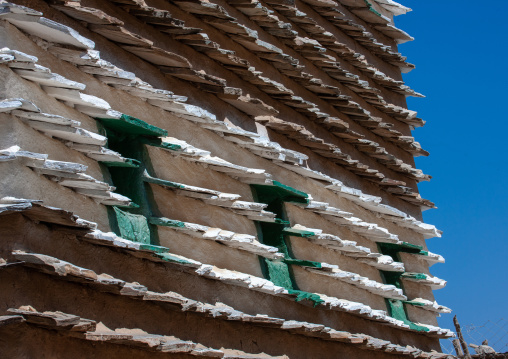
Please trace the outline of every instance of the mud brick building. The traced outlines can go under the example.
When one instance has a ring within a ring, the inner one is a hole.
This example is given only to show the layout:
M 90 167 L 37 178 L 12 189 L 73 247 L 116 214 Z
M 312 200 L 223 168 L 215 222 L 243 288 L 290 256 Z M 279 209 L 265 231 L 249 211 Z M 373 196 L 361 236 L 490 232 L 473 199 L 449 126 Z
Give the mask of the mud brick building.
M 0 355 L 6 358 L 135 358 L 441 358 L 439 340 L 454 334 L 437 326 L 436 316 L 451 310 L 435 302 L 432 291 L 447 283 L 430 274 L 429 267 L 445 259 L 427 250 L 425 240 L 442 235 L 434 226 L 422 222 L 422 212 L 435 206 L 418 194 L 417 184 L 431 178 L 415 167 L 414 157 L 429 155 L 412 136 L 412 130 L 425 124 L 406 104 L 406 96 L 422 96 L 403 83 L 401 74 L 414 68 L 396 48 L 412 37 L 395 26 L 393 18 L 411 10 L 391 0 L 22 0 L 0 3 Z

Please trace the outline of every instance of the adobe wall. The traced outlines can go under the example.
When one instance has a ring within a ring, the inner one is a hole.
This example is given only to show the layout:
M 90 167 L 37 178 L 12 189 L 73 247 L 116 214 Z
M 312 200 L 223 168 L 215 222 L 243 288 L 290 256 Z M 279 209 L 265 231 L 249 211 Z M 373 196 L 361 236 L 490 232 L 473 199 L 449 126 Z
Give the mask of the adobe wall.
M 0 229 L 4 240 L 0 257 L 8 260 L 12 258 L 12 250 L 25 250 L 49 255 L 85 268 L 91 269 L 98 273 L 105 273 L 126 281 L 142 283 L 150 290 L 162 293 L 172 291 L 192 299 L 210 303 L 220 302 L 252 315 L 261 313 L 280 318 L 323 324 L 338 330 L 346 330 L 353 333 L 362 333 L 403 345 L 413 345 L 425 351 L 439 350 L 439 340 L 414 333 L 406 332 L 343 312 L 314 308 L 311 303 L 301 303 L 200 277 L 182 270 L 169 264 L 160 264 L 141 259 L 104 247 L 89 244 L 79 239 L 73 231 L 60 230 L 54 231 L 43 225 L 37 225 L 20 215 L 13 215 L 2 218 Z M 182 339 L 181 329 L 190 336 L 195 333 L 199 325 L 182 326 L 178 321 L 160 320 L 164 315 L 174 316 L 174 313 L 151 315 L 143 306 L 154 307 L 137 300 L 129 300 L 95 292 L 74 284 L 58 280 L 17 267 L 11 269 L 0 271 L 0 275 L 6 276 L 0 281 L 6 300 L 0 310 L 4 311 L 9 308 L 29 304 L 40 310 L 58 310 L 75 314 L 85 318 L 101 320 L 109 327 L 138 327 L 149 332 L 159 332 L 172 333 Z M 207 333 L 208 339 L 218 338 L 222 341 L 232 335 L 216 336 L 213 331 Z M 104 299 L 94 300 L 94 295 L 111 299 L 108 305 L 101 304 Z M 244 344 L 246 335 L 232 336 Z M 123 302 L 132 302 L 130 309 L 122 309 Z M 141 311 L 143 315 L 124 315 L 131 312 Z M 50 292 L 46 286 L 55 287 Z M 83 305 L 76 305 L 82 301 L 78 298 L 83 298 Z M 263 347 L 262 351 L 273 352 Z M 233 347 L 248 351 L 247 348 Z M 55 293 L 48 297 L 47 292 Z M 66 289 L 59 289 L 63 285 Z M 68 299 L 75 298 L 74 302 Z
M 245 150 L 198 126 L 152 106 L 122 91 L 116 90 L 83 73 L 73 66 L 58 59 L 34 44 L 11 25 L 5 24 L 5 35 L 0 46 L 10 46 L 39 57 L 39 64 L 58 70 L 59 74 L 87 85 L 86 92 L 107 100 L 111 106 L 156 126 L 167 129 L 172 137 L 187 141 L 222 158 L 247 167 L 264 169 L 285 184 L 311 194 L 315 200 L 328 202 L 340 208 L 345 208 L 387 228 L 402 239 L 418 245 L 425 245 L 422 236 L 374 216 L 366 210 L 336 196 L 330 196 L 330 192 L 315 183 Z M 251 221 L 230 211 L 206 204 L 198 200 L 178 196 L 173 192 L 154 185 L 150 185 L 153 194 L 155 214 L 172 219 L 216 227 L 235 232 L 256 235 L 256 229 Z M 248 185 L 225 175 L 173 156 L 160 148 L 147 147 L 154 175 L 163 179 L 242 195 L 242 200 L 253 201 L 252 192 Z M 91 200 L 65 189 L 66 195 L 56 195 L 61 187 L 50 181 L 40 178 L 26 167 L 21 175 L 29 182 L 22 183 L 11 178 L 5 178 L 4 193 L 23 198 L 41 198 L 46 204 L 70 210 L 84 218 L 98 223 L 101 230 L 110 230 L 105 209 Z M 254 256 L 205 241 L 190 238 L 184 234 L 161 228 L 159 232 L 160 244 L 168 247 L 176 253 L 225 268 L 260 276 L 259 260 Z M 57 141 L 51 140 L 22 124 L 19 119 L 8 117 L 14 132 L 19 134 L 20 139 L 10 139 L 9 144 L 17 143 L 22 149 L 48 154 L 51 159 L 73 161 L 89 165 L 88 173 L 96 178 L 107 181 L 96 162 L 82 155 L 77 155 Z M 94 121 L 48 96 L 37 86 L 20 78 L 8 70 L 4 70 L 6 79 L 4 92 L 6 97 L 22 97 L 32 100 L 45 111 L 82 121 L 82 126 L 94 131 Z M 335 280 L 296 268 L 295 273 L 302 289 L 322 293 L 368 304 L 377 309 L 385 309 L 384 298 Z M 341 269 L 349 270 L 377 281 L 381 281 L 378 271 L 367 265 L 356 263 L 337 252 L 328 252 L 328 261 L 316 254 L 324 250 L 303 240 L 293 240 L 293 250 L 301 259 L 317 260 L 340 265 Z M 377 252 L 376 244 L 346 229 L 289 204 L 285 206 L 291 222 L 314 228 L 322 228 L 324 233 L 334 234 L 345 240 L 352 240 Z M 220 118 L 220 110 L 236 111 L 235 118 L 247 117 L 220 100 L 199 94 L 193 89 L 193 98 L 196 103 L 210 109 Z M 141 61 L 118 47 L 117 57 L 127 69 Z M 325 160 L 326 167 L 320 168 L 323 172 L 336 171 L 333 177 L 342 178 L 350 174 Z M 111 52 L 114 46 L 109 43 L 101 49 L 101 42 L 106 42 L 96 35 L 82 30 L 95 41 L 102 54 Z M 372 191 L 369 183 L 358 178 L 353 182 L 346 182 L 371 194 L 381 194 L 377 191 Z M 168 88 L 177 88 L 182 93 L 180 84 L 174 84 L 170 78 L 158 75 L 158 83 Z M 149 74 L 157 71 L 144 64 L 135 70 L 150 79 Z M 281 145 L 291 145 L 289 140 L 276 138 Z M 35 136 L 37 140 L 24 139 L 30 135 Z M 13 169 L 12 176 L 19 176 Z M 55 11 L 43 9 L 51 14 Z
M 437 327 L 436 313 L 449 310 L 435 303 L 431 285 L 400 278 L 399 289 L 388 283 L 383 272 L 414 273 L 430 276 L 426 238 L 441 234 L 435 229 L 421 229 L 422 210 L 429 206 L 424 199 L 408 200 L 408 193 L 418 197 L 417 178 L 385 164 L 356 142 L 338 136 L 306 112 L 295 107 L 202 52 L 144 22 L 114 1 L 83 0 L 74 4 L 123 22 L 124 30 L 188 61 L 192 68 L 227 85 L 217 90 L 161 72 L 160 68 L 126 50 L 121 44 L 92 31 L 93 26 L 66 15 L 43 0 L 17 0 L 13 2 L 42 12 L 44 17 L 68 26 L 94 42 L 100 58 L 137 77 L 157 89 L 169 90 L 216 116 L 215 126 L 229 125 L 223 133 L 208 123 L 185 119 L 178 111 L 165 110 L 68 62 L 60 59 L 47 50 L 50 44 L 24 32 L 0 16 L 0 48 L 6 47 L 37 57 L 37 64 L 68 79 L 87 85 L 80 93 L 105 101 L 115 110 L 168 133 L 165 142 L 183 141 L 199 150 L 210 151 L 210 156 L 190 155 L 191 150 L 170 150 L 142 143 L 123 133 L 116 139 L 102 123 L 70 102 L 59 101 L 35 81 L 24 79 L 6 64 L 0 64 L 0 100 L 18 98 L 30 101 L 44 112 L 80 122 L 80 128 L 132 147 L 143 155 L 141 166 L 151 178 L 173 182 L 173 186 L 149 183 L 138 174 L 123 178 L 116 177 L 112 166 L 72 149 L 68 142 L 43 134 L 13 112 L 0 112 L 0 151 L 18 145 L 22 150 L 47 155 L 49 160 L 87 165 L 86 172 L 66 176 L 91 176 L 111 193 L 123 195 L 125 186 L 145 202 L 120 209 L 142 216 L 151 232 L 151 244 L 164 247 L 171 253 L 227 271 L 235 271 L 260 278 L 267 278 L 266 258 L 277 256 L 277 263 L 287 266 L 295 288 L 285 288 L 287 297 L 258 292 L 226 281 L 208 279 L 188 268 L 176 264 L 155 262 L 116 248 L 93 244 L 83 238 L 87 232 L 46 223 L 35 223 L 22 213 L 0 216 L 0 258 L 14 262 L 13 249 L 45 254 L 92 270 L 146 286 L 150 291 L 173 292 L 211 304 L 221 302 L 243 312 L 325 325 L 333 329 L 369 335 L 403 346 L 409 345 L 425 351 L 440 350 L 438 337 L 451 334 L 438 328 L 431 328 L 433 334 L 410 330 L 404 326 L 422 324 Z M 224 346 L 248 352 L 303 358 L 349 357 L 366 358 L 373 353 L 354 346 L 231 321 L 206 318 L 198 314 L 170 311 L 160 304 L 105 293 L 92 286 L 66 281 L 18 264 L 0 269 L 0 294 L 8 300 L 0 304 L 0 314 L 11 308 L 29 304 L 40 310 L 62 311 L 103 322 L 110 327 L 140 328 L 152 333 L 173 335 L 216 348 Z M 414 153 L 371 128 L 299 82 L 203 18 L 184 10 L 176 1 L 148 0 L 145 4 L 185 22 L 185 26 L 203 29 L 216 48 L 231 50 L 267 78 L 290 90 L 297 97 L 347 124 L 354 135 L 376 143 L 376 151 L 384 150 L 415 172 Z M 25 156 L 0 161 L 0 196 L 39 200 L 45 205 L 63 209 L 95 224 L 100 232 L 119 231 L 112 205 L 59 183 L 61 178 L 39 173 Z M 252 183 L 274 186 L 274 180 L 304 193 L 306 204 L 281 201 L 283 207 L 277 218 L 286 228 L 303 225 L 314 238 L 284 235 L 290 254 L 283 259 L 285 248 L 270 246 L 277 254 L 258 249 L 272 233 L 263 232 L 262 222 L 230 207 L 194 197 L 209 190 L 238 195 L 251 206 L 259 205 Z M 299 62 L 307 76 L 336 89 L 393 132 L 412 137 L 412 126 L 367 101 L 368 96 L 334 77 L 308 55 L 262 27 L 260 21 L 243 13 L 229 0 L 213 0 L 241 25 L 257 32 L 259 40 Z M 225 101 L 225 89 L 236 89 L 262 103 L 256 109 L 271 107 L 279 112 L 275 117 L 293 126 L 303 126 L 300 135 L 311 134 L 315 142 L 350 156 L 349 161 L 363 168 L 353 171 L 350 163 L 345 165 L 313 147 L 274 128 Z M 293 289 L 368 306 L 371 310 L 392 313 L 388 301 L 398 289 L 409 301 L 420 298 L 436 305 L 430 309 L 400 302 L 407 318 L 389 326 L 385 319 L 368 319 L 351 309 L 342 311 L 326 309 L 308 300 L 297 303 L 287 290 Z M 397 81 L 402 81 L 401 67 L 389 63 L 333 23 L 306 0 L 293 3 L 365 62 Z M 376 82 L 350 60 L 337 56 L 336 63 L 353 77 L 376 89 L 386 102 L 406 109 L 406 96 Z M 58 336 L 46 353 L 65 345 L 68 356 L 92 348 L 100 355 L 119 357 L 126 349 Z M 396 53 L 397 41 L 354 13 L 354 8 L 337 3 L 336 7 L 346 19 L 362 26 Z M 28 355 L 49 336 L 47 331 L 21 325 L 5 334 L 13 338 L 22 327 L 28 333 L 19 338 L 21 344 L 33 333 L 34 342 L 13 355 Z M 372 254 L 367 261 L 345 250 L 334 249 L 315 240 L 320 232 L 336 236 L 337 243 L 351 240 L 356 251 Z M 263 154 L 230 139 L 245 140 L 245 130 L 267 137 L 262 140 L 280 143 L 279 151 L 266 147 Z M 344 213 L 343 224 L 311 207 L 320 201 Z M 379 260 L 382 242 L 398 245 L 400 250 L 388 265 Z M 280 11 L 273 12 L 302 38 L 313 35 Z M 189 232 L 190 227 L 208 231 L 218 227 L 241 240 Z M 341 192 L 324 180 L 312 179 L 307 168 L 343 182 Z M 300 161 L 273 159 L 290 149 L 309 159 Z M 387 176 L 383 183 L 363 172 L 368 167 L 371 172 Z M 404 253 L 410 245 L 420 246 L 421 254 Z M 376 2 L 374 9 L 391 18 L 392 14 Z M 228 160 L 230 172 L 211 161 Z M 266 171 L 255 180 L 244 173 L 262 170 Z M 160 218 L 173 221 L 171 226 L 153 224 Z M 335 266 L 335 277 L 326 274 L 327 265 Z M 375 353 L 381 358 L 397 358 L 397 354 Z M 338 275 L 341 270 L 353 277 L 349 282 Z M 186 192 L 178 184 L 198 187 Z M 241 247 L 242 239 L 257 247 Z M 176 106 L 184 106 L 185 99 L 179 97 Z M 276 4 L 258 3 L 276 10 Z M 402 217 L 385 215 L 403 211 Z M 146 353 L 124 352 L 143 357 Z

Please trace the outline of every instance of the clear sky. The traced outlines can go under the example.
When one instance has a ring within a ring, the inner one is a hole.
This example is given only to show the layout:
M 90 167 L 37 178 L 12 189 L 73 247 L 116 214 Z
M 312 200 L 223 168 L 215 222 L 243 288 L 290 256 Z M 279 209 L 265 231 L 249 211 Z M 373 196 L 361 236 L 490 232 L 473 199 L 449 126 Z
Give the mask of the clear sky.
M 408 98 L 408 106 L 428 123 L 412 132 L 414 136 L 431 155 L 416 160 L 417 167 L 433 176 L 433 180 L 419 184 L 422 196 L 435 202 L 439 209 L 424 211 L 424 220 L 444 231 L 443 237 L 427 240 L 430 251 L 445 256 L 446 264 L 435 264 L 431 269 L 432 274 L 448 281 L 446 288 L 435 291 L 436 301 L 452 308 L 454 313 L 443 315 L 439 320 L 440 326 L 453 329 L 452 318 L 455 313 L 462 325 L 470 324 L 481 325 L 488 320 L 508 319 L 508 191 L 507 187 L 508 169 L 508 118 L 506 109 L 508 102 L 508 19 L 508 0 L 475 1 L 469 0 L 400 0 L 399 2 L 413 9 L 410 13 L 396 17 L 396 25 L 414 37 L 415 41 L 400 45 L 399 50 L 417 68 L 404 76 L 405 83 L 428 97 L 422 99 Z

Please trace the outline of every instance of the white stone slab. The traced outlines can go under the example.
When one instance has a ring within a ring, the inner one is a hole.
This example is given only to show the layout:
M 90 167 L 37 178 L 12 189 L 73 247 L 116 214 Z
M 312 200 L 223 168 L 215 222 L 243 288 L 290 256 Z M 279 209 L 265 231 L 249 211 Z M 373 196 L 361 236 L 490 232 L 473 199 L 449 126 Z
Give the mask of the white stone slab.
M 96 190 L 111 191 L 115 190 L 115 188 L 104 182 L 97 181 L 92 178 L 92 180 L 86 179 L 81 180 L 73 179 L 63 179 L 57 182 L 61 185 L 66 187 L 75 188 L 91 189 Z
M 10 99 L 12 100 L 1 100 L 0 103 L 0 113 L 3 112 L 10 112 L 19 108 L 22 107 L 23 103 L 21 101 L 14 99 Z
M 13 110 L 12 114 L 18 117 L 28 120 L 38 121 L 74 127 L 80 126 L 80 122 L 57 115 L 50 114 L 39 112 L 41 113 L 34 112 L 30 112 L 18 110 Z M 1 107 L 1 102 L 0 105 Z
M 97 63 L 100 59 L 100 52 L 96 50 L 79 50 L 66 48 L 55 45 L 48 48 L 48 51 L 54 55 L 62 60 L 72 63 L 75 65 L 79 65 L 98 66 Z
M 72 89 L 61 88 L 45 86 L 42 86 L 43 90 L 49 95 L 58 99 L 62 101 L 68 102 L 75 105 L 80 105 L 94 108 L 104 110 L 110 110 L 111 108 L 109 104 L 104 100 L 100 98 L 82 93 L 80 91 Z
M 11 4 L 0 4 L 0 18 L 6 20 L 15 26 L 32 35 L 37 36 L 47 41 L 54 43 L 74 46 L 78 48 L 88 49 L 92 49 L 96 46 L 93 41 L 82 36 L 75 30 L 67 26 L 42 17 L 40 13 L 22 6 Z
M 107 142 L 106 137 L 78 127 L 74 127 L 45 122 L 35 121 L 28 120 L 27 123 L 32 127 L 50 136 L 56 137 L 60 139 L 77 143 L 96 145 L 104 146 Z
M 86 165 L 70 162 L 58 161 L 50 160 L 46 160 L 40 164 L 42 165 L 35 165 L 34 167 L 43 169 L 48 170 L 54 171 L 56 176 L 58 175 L 58 172 L 79 173 L 85 172 L 87 168 Z
M 23 78 L 37 83 L 41 85 L 48 86 L 64 88 L 79 90 L 84 90 L 86 87 L 86 85 L 81 83 L 70 80 L 58 74 L 53 73 L 52 74 L 50 70 L 39 65 L 35 65 L 35 70 L 15 69 L 12 70 Z
M 21 104 L 21 106 L 16 109 L 33 112 L 40 112 L 41 110 L 33 103 L 29 101 L 22 98 L 10 98 L 8 99 L 2 100 L 1 102 L 5 101 L 8 102 L 14 101 L 22 103 Z
M 89 74 L 96 75 L 106 76 L 121 79 L 129 80 L 129 82 L 135 79 L 135 75 L 134 73 L 122 70 L 116 67 L 112 67 L 108 66 L 107 67 L 99 66 L 78 66 L 79 69 Z
M 10 55 L 2 54 L 0 54 L 0 64 L 7 63 L 13 61 L 14 61 L 14 56 Z

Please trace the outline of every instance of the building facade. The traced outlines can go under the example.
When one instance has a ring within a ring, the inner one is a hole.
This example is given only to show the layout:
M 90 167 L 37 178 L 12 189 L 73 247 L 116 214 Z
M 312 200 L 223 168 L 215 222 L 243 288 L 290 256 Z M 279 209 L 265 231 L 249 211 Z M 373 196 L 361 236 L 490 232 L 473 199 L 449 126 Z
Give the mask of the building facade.
M 397 45 L 413 38 L 395 26 L 393 17 L 411 10 L 391 0 L 22 0 L 0 3 L 0 140 L 0 353 L 10 358 L 76 357 L 371 358 L 441 358 L 439 340 L 454 334 L 437 326 L 436 316 L 451 310 L 435 302 L 432 290 L 444 287 L 447 282 L 431 275 L 428 267 L 445 259 L 427 250 L 425 240 L 442 235 L 434 226 L 422 222 L 422 212 L 435 206 L 418 194 L 417 184 L 431 178 L 415 167 L 414 157 L 429 155 L 412 136 L 412 130 L 425 124 L 406 104 L 406 96 L 422 97 L 402 82 L 402 74 L 415 68 L 397 51 Z

